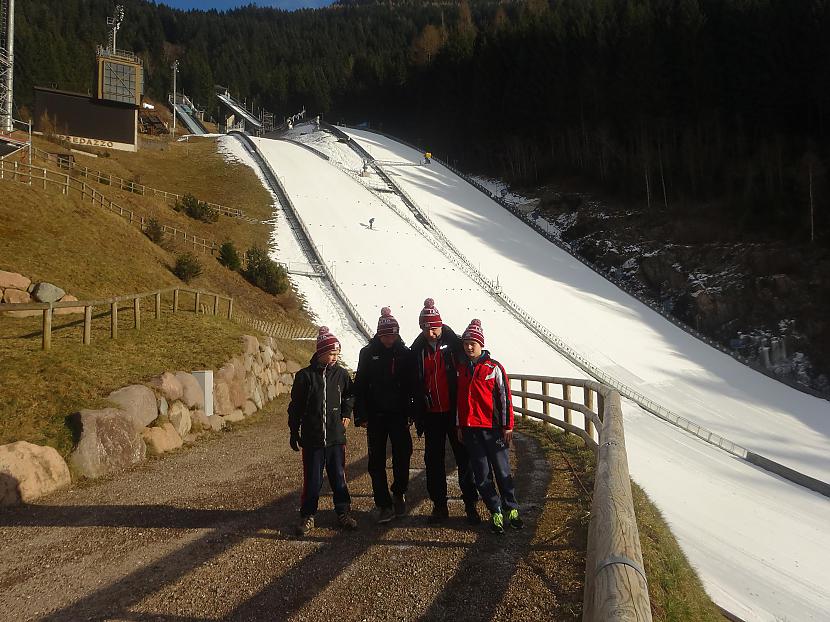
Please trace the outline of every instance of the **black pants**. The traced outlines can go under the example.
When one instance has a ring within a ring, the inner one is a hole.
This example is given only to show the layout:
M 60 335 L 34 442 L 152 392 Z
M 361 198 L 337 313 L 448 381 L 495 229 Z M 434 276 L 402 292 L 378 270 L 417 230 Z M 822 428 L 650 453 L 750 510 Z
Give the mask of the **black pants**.
M 323 482 L 323 474 L 324 466 L 333 494 L 333 500 L 336 513 L 340 514 L 349 511 L 351 501 L 345 477 L 345 445 L 336 445 L 327 447 L 302 448 L 303 473 L 304 477 L 300 512 L 302 516 L 312 516 L 316 514 L 318 507 L 319 497 Z
M 412 452 L 412 441 L 406 417 L 399 415 L 378 415 L 370 417 L 367 424 L 368 470 L 372 483 L 374 502 L 379 507 L 391 507 L 393 504 L 387 480 L 386 463 L 387 440 L 391 441 L 393 480 L 391 489 L 392 494 L 406 494 L 409 481 L 410 459 Z
M 456 432 L 454 414 L 446 413 L 426 413 L 424 421 L 425 450 L 424 457 L 425 462 L 428 494 L 433 503 L 440 506 L 447 504 L 447 486 L 445 461 L 446 439 L 448 439 L 457 465 L 459 485 L 466 508 L 477 504 L 478 494 L 470 465 L 469 456 L 463 444 L 459 442 Z

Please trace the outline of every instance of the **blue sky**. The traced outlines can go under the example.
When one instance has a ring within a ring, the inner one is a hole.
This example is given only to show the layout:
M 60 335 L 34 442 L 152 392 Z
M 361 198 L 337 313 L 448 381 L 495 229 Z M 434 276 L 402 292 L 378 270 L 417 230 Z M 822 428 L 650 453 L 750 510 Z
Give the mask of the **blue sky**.
M 256 4 L 260 6 L 268 6 L 288 10 L 294 10 L 300 8 L 314 8 L 330 5 L 333 0 L 155 0 L 160 4 L 164 4 L 175 8 L 184 9 L 199 9 L 206 10 L 211 9 L 226 10 L 250 4 Z

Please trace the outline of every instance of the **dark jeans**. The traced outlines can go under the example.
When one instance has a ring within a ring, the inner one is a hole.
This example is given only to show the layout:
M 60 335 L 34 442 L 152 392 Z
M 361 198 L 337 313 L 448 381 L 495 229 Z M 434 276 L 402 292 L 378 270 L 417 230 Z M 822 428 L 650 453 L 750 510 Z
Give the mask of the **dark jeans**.
M 445 459 L 446 441 L 448 437 L 458 470 L 458 479 L 465 507 L 471 507 L 477 503 L 478 497 L 467 451 L 457 438 L 454 416 L 449 412 L 443 413 L 427 413 L 424 418 L 425 451 L 424 455 L 427 483 L 427 490 L 430 498 L 435 505 L 447 505 L 447 489 Z
M 311 516 L 316 514 L 318 507 L 319 497 L 323 482 L 323 469 L 325 468 L 333 495 L 334 507 L 337 514 L 342 514 L 350 509 L 350 496 L 345 478 L 345 445 L 335 445 L 328 447 L 302 448 L 302 454 L 303 470 L 304 478 L 300 512 L 302 516 Z
M 379 415 L 370 417 L 367 424 L 368 462 L 368 471 L 371 478 L 375 504 L 380 507 L 391 507 L 393 504 L 387 480 L 386 463 L 387 440 L 391 441 L 393 478 L 391 489 L 392 494 L 406 494 L 409 480 L 410 459 L 412 452 L 412 441 L 406 417 L 398 415 Z
M 477 488 L 489 511 L 494 512 L 503 509 L 518 509 L 513 479 L 510 468 L 508 447 L 504 444 L 501 431 L 483 428 L 462 428 L 465 445 L 469 453 L 471 465 Z M 498 494 L 491 475 L 491 467 L 495 476 L 495 480 L 498 486 Z

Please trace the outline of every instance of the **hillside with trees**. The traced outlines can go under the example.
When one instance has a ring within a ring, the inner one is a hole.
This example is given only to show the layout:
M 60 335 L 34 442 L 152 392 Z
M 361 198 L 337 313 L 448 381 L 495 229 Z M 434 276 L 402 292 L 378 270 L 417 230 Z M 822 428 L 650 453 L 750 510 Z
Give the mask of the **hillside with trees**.
M 287 117 L 303 107 L 332 121 L 363 122 L 424 146 L 463 169 L 497 176 L 512 184 L 534 188 L 562 178 L 644 211 L 643 221 L 669 223 L 649 235 L 662 235 L 668 227 L 676 244 L 776 244 L 799 252 L 762 277 L 795 270 L 804 288 L 797 298 L 830 299 L 830 284 L 816 267 L 830 263 L 830 149 L 830 1 L 821 0 L 558 0 L 429 2 L 344 0 L 327 9 L 287 12 L 250 6 L 227 12 L 178 11 L 142 0 L 124 0 L 128 18 L 118 43 L 145 58 L 147 94 L 163 100 L 170 89 L 172 59 L 180 59 L 180 89 L 215 114 L 214 84 L 223 84 L 248 104 Z M 106 38 L 106 16 L 112 12 L 113 0 L 54 0 L 18 4 L 16 102 L 29 106 L 34 84 L 84 91 L 92 89 L 90 50 Z M 830 327 L 812 320 L 800 328 L 820 359 L 830 346 Z

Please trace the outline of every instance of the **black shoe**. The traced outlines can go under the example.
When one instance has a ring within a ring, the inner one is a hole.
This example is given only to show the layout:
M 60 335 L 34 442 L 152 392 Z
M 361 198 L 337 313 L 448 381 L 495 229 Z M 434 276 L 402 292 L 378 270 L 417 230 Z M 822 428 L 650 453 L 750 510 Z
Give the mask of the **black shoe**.
M 401 517 L 405 516 L 407 512 L 406 501 L 405 495 L 401 494 L 393 494 L 394 513 L 396 517 Z
M 449 513 L 448 508 L 446 504 L 441 505 L 435 504 L 431 513 L 427 521 L 432 524 L 443 522 L 445 520 L 449 517 Z
M 519 513 L 517 509 L 511 509 L 508 515 L 508 520 L 510 527 L 514 529 L 519 530 L 524 528 L 524 524 L 523 520 L 519 517 Z
M 465 511 L 466 513 L 466 520 L 468 524 L 472 525 L 476 525 L 481 523 L 481 517 L 475 505 L 467 507 Z
M 384 506 L 379 508 L 379 510 L 377 522 L 380 524 L 389 523 L 395 517 L 395 513 L 392 507 L 388 507 Z

